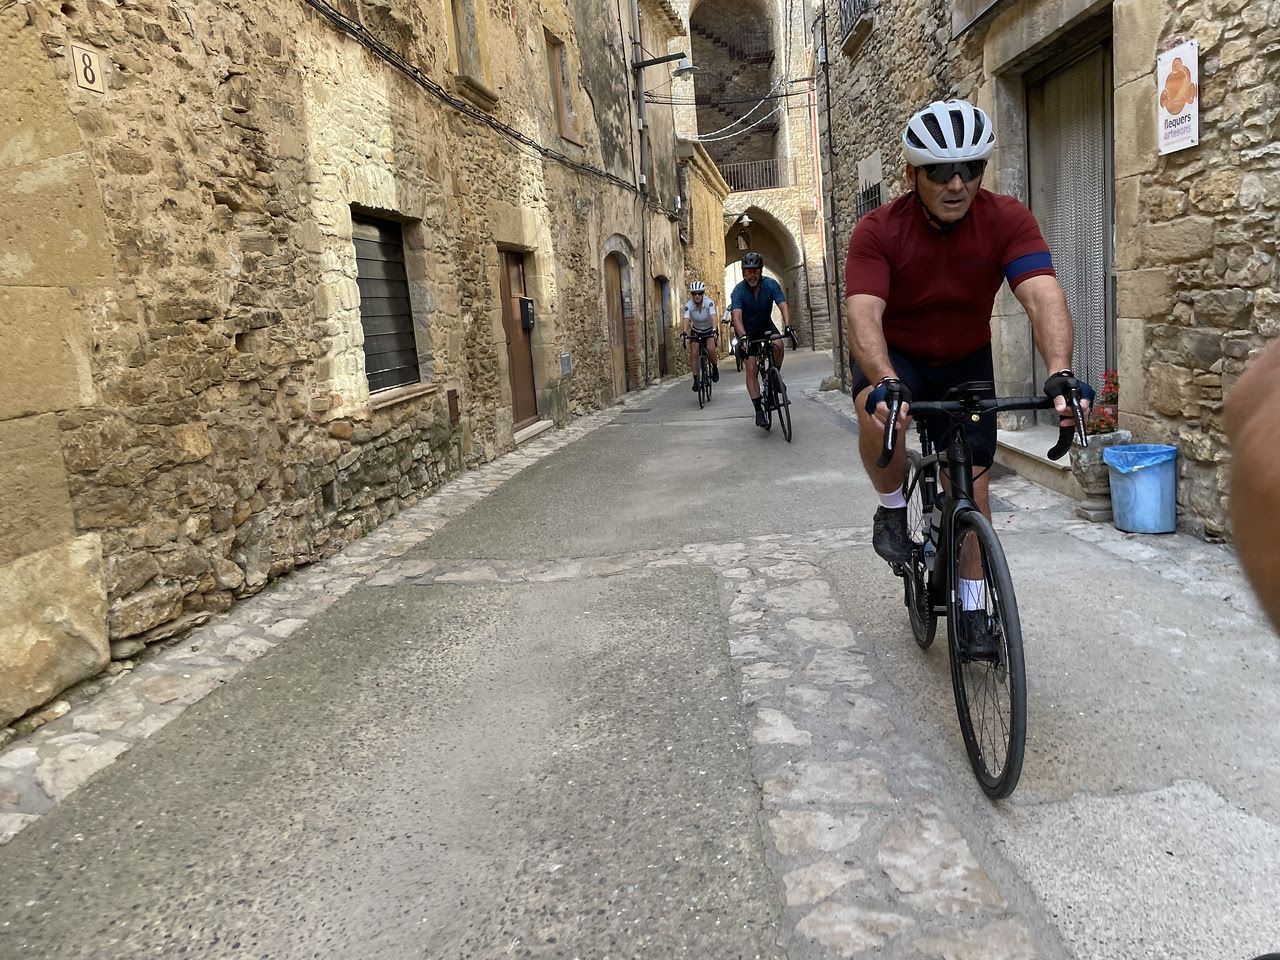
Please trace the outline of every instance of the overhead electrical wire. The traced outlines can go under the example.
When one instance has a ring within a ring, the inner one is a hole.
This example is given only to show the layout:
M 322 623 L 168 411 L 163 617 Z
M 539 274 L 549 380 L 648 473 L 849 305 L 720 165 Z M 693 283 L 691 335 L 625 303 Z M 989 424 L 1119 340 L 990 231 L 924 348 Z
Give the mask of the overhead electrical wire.
M 520 131 L 500 121 L 450 93 L 415 66 L 376 38 L 361 24 L 351 20 L 322 0 L 301 0 L 340 30 L 360 43 L 386 63 L 457 112 L 492 129 L 526 150 L 591 176 L 608 181 L 632 192 L 639 192 L 636 185 L 609 172 L 576 160 L 542 144 Z

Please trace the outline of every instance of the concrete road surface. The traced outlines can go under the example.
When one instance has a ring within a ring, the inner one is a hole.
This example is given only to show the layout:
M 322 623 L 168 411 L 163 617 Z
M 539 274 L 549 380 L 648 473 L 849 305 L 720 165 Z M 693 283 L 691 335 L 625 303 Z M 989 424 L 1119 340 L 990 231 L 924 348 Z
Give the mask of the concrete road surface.
M 1181 537 L 1136 538 L 1075 520 L 1067 502 L 1011 475 L 995 481 L 996 524 L 1012 563 L 1026 638 L 1031 708 L 1026 766 L 1017 794 L 997 806 L 981 796 L 964 759 L 947 677 L 945 639 L 923 652 L 911 640 L 898 582 L 868 547 L 874 496 L 854 465 L 849 399 L 815 393 L 829 358 L 795 352 L 784 367 L 794 403 L 795 443 L 755 428 L 739 377 L 728 369 L 705 411 L 684 382 L 649 390 L 450 485 L 334 559 L 294 575 L 130 672 L 118 685 L 0 753 L 1 860 L 0 957 L 666 958 L 1242 958 L 1280 949 L 1279 640 L 1259 622 L 1228 551 Z

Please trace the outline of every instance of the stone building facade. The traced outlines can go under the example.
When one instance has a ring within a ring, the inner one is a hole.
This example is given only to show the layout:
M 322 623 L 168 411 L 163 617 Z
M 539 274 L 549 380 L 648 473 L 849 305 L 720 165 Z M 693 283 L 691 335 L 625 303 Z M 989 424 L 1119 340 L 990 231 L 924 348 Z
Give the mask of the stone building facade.
M 1048 238 L 1077 323 L 1077 366 L 1096 378 L 1104 368 L 1119 371 L 1121 427 L 1132 429 L 1136 440 L 1174 443 L 1179 449 L 1179 524 L 1210 539 L 1227 535 L 1226 501 L 1228 456 L 1222 417 L 1223 399 L 1253 353 L 1280 332 L 1280 272 L 1274 223 L 1280 207 L 1280 130 L 1276 125 L 1276 67 L 1280 52 L 1280 3 L 1275 0 L 926 0 L 845 0 L 825 8 L 831 105 L 824 131 L 834 158 L 824 172 L 840 234 L 834 259 L 838 264 L 859 210 L 904 190 L 899 135 L 911 112 L 935 97 L 967 96 L 992 114 L 1000 143 L 985 185 L 1027 200 Z M 1157 145 L 1158 57 L 1184 41 L 1199 41 L 1199 143 L 1161 156 Z M 1038 383 L 1027 319 L 1007 290 L 998 303 L 993 325 L 1001 389 L 1019 393 Z
M 674 112 L 652 104 L 642 129 L 635 90 L 671 68 L 632 69 L 641 49 L 663 50 L 686 30 L 667 0 L 644 0 L 603 17 L 591 0 L 449 0 L 290 0 L 269 6 L 247 0 L 138 0 L 124 5 L 24 0 L 0 5 L 0 47 L 10 68 L 0 112 L 0 334 L 9 362 L 0 387 L 0 723 L 24 714 L 75 682 L 207 618 L 289 570 L 334 552 L 461 470 L 509 450 L 522 436 L 604 405 L 659 376 L 661 318 L 686 270 Z

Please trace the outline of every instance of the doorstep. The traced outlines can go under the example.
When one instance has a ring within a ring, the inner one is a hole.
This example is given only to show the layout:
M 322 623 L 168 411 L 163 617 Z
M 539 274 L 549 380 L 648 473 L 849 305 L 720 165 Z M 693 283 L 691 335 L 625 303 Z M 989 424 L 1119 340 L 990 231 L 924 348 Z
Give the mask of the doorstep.
M 1084 499 L 1084 493 L 1071 471 L 1069 454 L 1056 462 L 1048 459 L 1046 454 L 1058 441 L 1058 428 L 1048 425 L 1039 425 L 1014 431 L 998 430 L 996 461 L 1028 479 L 1054 491 L 1078 500 Z
M 554 427 L 554 421 L 550 420 L 540 420 L 514 433 L 514 444 L 517 446 L 540 435 Z

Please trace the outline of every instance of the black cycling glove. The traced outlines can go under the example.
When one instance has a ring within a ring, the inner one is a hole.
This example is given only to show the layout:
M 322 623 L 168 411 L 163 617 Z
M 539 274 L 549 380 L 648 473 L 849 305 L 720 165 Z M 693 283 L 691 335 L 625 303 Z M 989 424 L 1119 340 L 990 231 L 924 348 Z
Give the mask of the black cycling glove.
M 1052 399 L 1061 396 L 1065 396 L 1068 389 L 1073 386 L 1077 388 L 1081 401 L 1087 401 L 1092 404 L 1096 395 L 1094 390 L 1086 381 L 1076 378 L 1073 372 L 1069 370 L 1062 370 L 1052 375 L 1046 380 L 1043 388 L 1044 394 Z
M 906 384 L 899 380 L 892 378 L 884 378 L 869 394 L 865 403 L 866 410 L 869 415 L 874 416 L 877 405 L 882 402 L 887 404 L 889 400 L 889 391 L 890 387 L 896 387 L 903 402 L 909 404 L 911 400 L 911 393 Z

